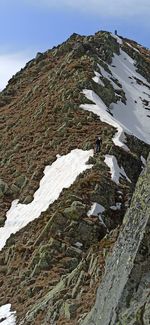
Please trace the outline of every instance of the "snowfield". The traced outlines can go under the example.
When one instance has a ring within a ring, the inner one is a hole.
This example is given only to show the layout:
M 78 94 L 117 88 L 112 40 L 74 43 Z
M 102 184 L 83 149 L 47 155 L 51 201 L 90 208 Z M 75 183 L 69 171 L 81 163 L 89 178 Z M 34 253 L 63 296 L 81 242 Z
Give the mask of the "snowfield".
M 117 94 L 118 98 L 119 99 L 117 103 L 112 103 L 109 108 L 108 108 L 97 94 L 93 91 L 87 89 L 83 90 L 85 97 L 92 101 L 95 104 L 84 104 L 80 106 L 82 109 L 90 111 L 99 116 L 100 120 L 116 128 L 117 132 L 112 140 L 118 146 L 122 147 L 126 150 L 129 150 L 125 143 L 126 139 L 124 133 L 125 132 L 128 134 L 133 135 L 144 142 L 150 145 L 150 119 L 148 115 L 148 107 L 150 110 L 150 85 L 144 77 L 143 77 L 136 71 L 135 62 L 129 55 L 120 49 L 120 55 L 114 54 L 113 60 L 111 65 L 108 65 L 111 74 L 106 71 L 98 64 L 100 74 L 95 72 L 94 81 L 102 85 L 100 76 L 108 79 L 112 85 L 115 92 L 119 87 L 112 79 L 117 79 L 121 85 L 126 97 L 126 104 L 122 103 Z M 144 101 L 149 102 L 148 106 L 144 106 Z M 111 112 L 113 116 L 109 113 Z
M 94 155 L 93 150 L 85 151 L 79 149 L 75 149 L 68 154 L 64 156 L 60 156 L 51 166 L 47 166 L 44 171 L 44 175 L 40 183 L 39 189 L 34 193 L 34 199 L 29 205 L 18 203 L 18 199 L 13 201 L 10 209 L 6 215 L 7 219 L 6 219 L 4 227 L 0 227 L 0 251 L 5 245 L 6 241 L 10 236 L 10 235 L 15 233 L 24 227 L 30 222 L 39 217 L 41 213 L 47 210 L 50 204 L 57 200 L 60 194 L 64 188 L 69 188 L 73 183 L 76 179 L 78 175 L 87 169 L 91 169 L 93 165 L 86 164 L 89 158 Z
M 15 317 L 16 312 L 12 312 L 10 311 L 11 307 L 11 304 L 6 304 L 8 305 L 4 305 L 0 307 L 0 324 L 3 325 L 15 325 L 16 323 L 16 315 Z
M 113 115 L 117 121 L 118 121 L 126 128 L 135 136 L 146 143 L 150 144 L 150 118 L 146 115 L 148 115 L 147 111 L 144 106 L 143 101 L 145 100 L 149 102 L 150 100 L 150 85 L 145 78 L 136 72 L 136 67 L 134 66 L 135 62 L 131 57 L 121 50 L 119 56 L 115 54 L 113 60 L 112 65 L 110 69 L 114 77 L 119 80 L 123 88 L 127 100 L 126 105 L 121 102 L 112 105 L 111 107 Z
M 85 89 L 84 91 L 83 89 L 83 93 L 86 97 L 88 99 L 94 102 L 96 104 L 83 104 L 79 106 L 85 110 L 90 111 L 94 113 L 99 116 L 101 121 L 113 126 L 117 129 L 117 132 L 113 138 L 114 139 L 112 139 L 116 146 L 118 146 L 124 148 L 124 150 L 129 151 L 129 149 L 126 144 L 125 145 L 126 139 L 124 133 L 124 129 L 125 129 L 121 123 L 117 122 L 118 121 L 111 116 L 107 107 L 101 99 L 94 91 Z M 125 131 L 128 133 L 130 133 L 129 129 Z

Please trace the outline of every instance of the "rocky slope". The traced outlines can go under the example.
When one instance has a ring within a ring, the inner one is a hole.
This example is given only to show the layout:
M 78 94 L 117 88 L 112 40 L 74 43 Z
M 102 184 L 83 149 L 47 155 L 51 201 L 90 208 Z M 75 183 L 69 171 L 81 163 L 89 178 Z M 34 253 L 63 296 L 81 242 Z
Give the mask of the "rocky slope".
M 95 324 L 111 325 L 115 324 L 119 325 L 126 324 L 130 325 L 143 324 L 147 325 L 150 324 L 150 245 L 149 241 L 150 227 L 150 154 L 149 156 L 147 166 L 142 172 L 137 183 L 130 207 L 127 212 L 124 218 L 123 227 L 111 256 L 107 262 L 106 265 L 105 275 L 100 287 L 98 290 L 96 303 L 92 311 L 84 321 L 82 324 L 97 325 Z
M 133 41 L 116 37 L 107 32 L 99 32 L 92 36 L 86 37 L 74 34 L 63 44 L 44 53 L 40 53 L 9 81 L 8 85 L 0 95 L 0 112 L 1 137 L 0 152 L 1 157 L 0 170 L 0 226 L 4 227 L 7 212 L 13 200 L 18 199 L 20 203 L 28 205 L 33 201 L 33 195 L 38 188 L 45 166 L 53 164 L 58 154 L 62 156 L 77 148 L 84 150 L 93 149 L 96 135 L 100 135 L 102 139 L 102 145 L 100 153 L 90 158 L 88 163 L 94 166 L 80 174 L 70 187 L 63 190 L 59 197 L 38 219 L 34 220 L 9 238 L 5 246 L 0 253 L 0 281 L 1 289 L 0 306 L 10 303 L 17 314 L 16 324 L 79 324 L 94 303 L 98 285 L 104 272 L 105 258 L 112 248 L 117 238 L 124 214 L 130 202 L 135 185 L 149 151 L 150 143 L 148 128 L 150 105 L 149 99 L 150 95 L 150 52 Z M 97 213 L 89 212 L 93 202 L 100 205 L 103 209 L 98 217 Z M 126 76 L 125 84 L 121 76 Z M 119 68 L 115 71 L 115 63 Z M 127 124 L 128 119 L 132 122 Z M 134 110 L 134 115 L 130 114 Z

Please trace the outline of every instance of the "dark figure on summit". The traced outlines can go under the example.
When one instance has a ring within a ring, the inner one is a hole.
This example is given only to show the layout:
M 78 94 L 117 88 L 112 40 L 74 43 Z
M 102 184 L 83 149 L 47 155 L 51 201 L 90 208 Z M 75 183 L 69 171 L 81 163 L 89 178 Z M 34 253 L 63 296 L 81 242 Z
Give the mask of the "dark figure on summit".
M 100 152 L 101 145 L 102 141 L 100 137 L 97 137 L 95 145 L 97 145 L 95 147 L 95 151 L 96 153 Z

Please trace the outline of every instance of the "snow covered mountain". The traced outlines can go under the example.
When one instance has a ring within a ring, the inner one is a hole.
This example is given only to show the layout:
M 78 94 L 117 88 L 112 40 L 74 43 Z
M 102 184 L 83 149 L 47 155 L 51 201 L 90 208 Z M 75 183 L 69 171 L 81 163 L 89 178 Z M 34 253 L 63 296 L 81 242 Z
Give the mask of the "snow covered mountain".
M 44 53 L 40 53 L 9 81 L 8 85 L 0 94 L 0 111 L 1 137 L 0 152 L 1 156 L 0 169 L 0 282 L 1 286 L 0 305 L 0 324 L 5 325 L 9 324 L 42 325 L 52 324 L 61 325 L 80 324 L 94 303 L 97 287 L 103 275 L 106 255 L 111 251 L 119 233 L 124 215 L 128 207 L 139 175 L 145 164 L 150 148 L 150 51 L 133 41 L 103 31 L 91 36 L 82 36 L 74 34 L 64 43 Z M 94 149 L 96 136 L 101 136 L 102 143 L 100 152 L 95 154 Z

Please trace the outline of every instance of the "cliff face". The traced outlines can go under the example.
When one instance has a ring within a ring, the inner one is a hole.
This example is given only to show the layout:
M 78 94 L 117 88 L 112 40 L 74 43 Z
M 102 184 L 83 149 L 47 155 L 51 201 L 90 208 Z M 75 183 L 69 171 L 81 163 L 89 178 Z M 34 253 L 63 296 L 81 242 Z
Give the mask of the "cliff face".
M 35 325 L 75 325 L 81 322 L 94 304 L 97 290 L 105 269 L 105 258 L 112 249 L 118 236 L 124 215 L 130 204 L 137 180 L 150 150 L 149 116 L 150 106 L 150 51 L 132 41 L 101 31 L 92 36 L 82 36 L 74 34 L 64 43 L 44 53 L 40 53 L 9 81 L 8 85 L 0 95 L 0 254 L 0 306 L 11 305 L 17 316 L 16 324 Z M 100 152 L 93 152 L 97 135 L 101 137 L 102 142 Z M 133 225 L 130 231 L 134 233 Z
M 149 156 L 147 166 L 142 172 L 137 183 L 130 207 L 125 216 L 122 229 L 112 254 L 107 261 L 104 277 L 97 293 L 96 302 L 91 312 L 82 324 L 87 325 L 146 325 L 150 324 L 150 244 L 149 240 L 150 232 L 150 154 Z

